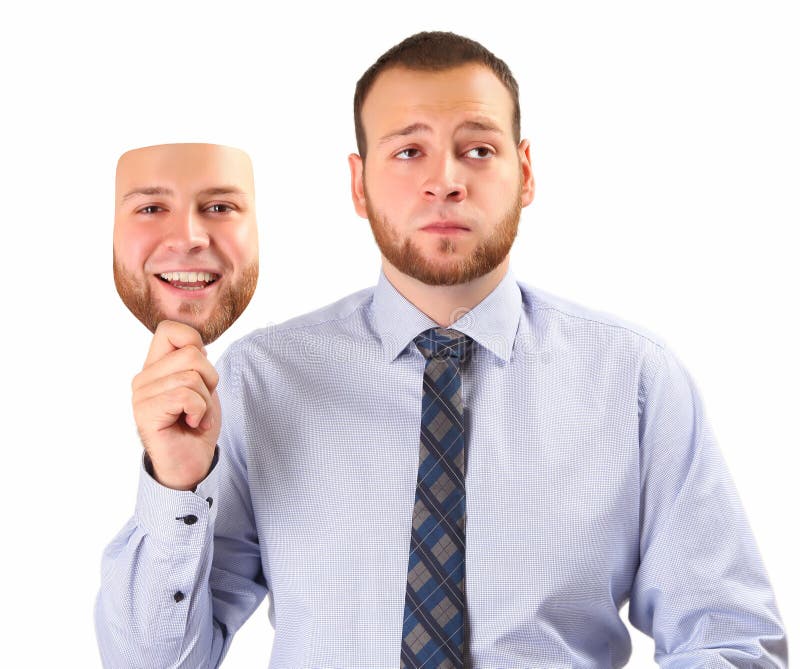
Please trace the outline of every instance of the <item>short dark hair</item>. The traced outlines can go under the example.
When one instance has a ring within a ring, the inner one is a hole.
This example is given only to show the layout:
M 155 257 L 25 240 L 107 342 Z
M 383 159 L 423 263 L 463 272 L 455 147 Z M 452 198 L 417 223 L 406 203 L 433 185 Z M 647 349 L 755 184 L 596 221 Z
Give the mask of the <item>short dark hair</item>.
M 420 32 L 407 38 L 384 53 L 361 77 L 357 83 L 354 98 L 354 115 L 356 139 L 359 153 L 362 157 L 366 156 L 366 139 L 361 114 L 366 96 L 380 73 L 392 67 L 404 67 L 414 70 L 441 71 L 472 63 L 478 63 L 489 67 L 511 94 L 514 106 L 512 123 L 515 142 L 520 142 L 520 111 L 518 85 L 506 63 L 497 57 L 478 42 L 451 32 Z

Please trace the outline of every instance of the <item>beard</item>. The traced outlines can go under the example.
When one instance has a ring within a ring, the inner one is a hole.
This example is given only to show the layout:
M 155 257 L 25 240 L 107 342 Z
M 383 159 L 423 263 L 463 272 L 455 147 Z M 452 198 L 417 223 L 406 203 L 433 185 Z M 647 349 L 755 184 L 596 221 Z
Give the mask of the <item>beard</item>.
M 462 284 L 484 276 L 496 268 L 507 257 L 517 233 L 522 208 L 520 184 L 515 201 L 492 232 L 466 257 L 445 259 L 456 254 L 460 242 L 443 235 L 439 240 L 436 251 L 443 259 L 433 260 L 426 256 L 421 248 L 408 238 L 402 239 L 386 216 L 374 208 L 367 192 L 365 183 L 364 187 L 368 219 L 377 245 L 388 262 L 402 273 L 430 286 L 446 286 Z
M 118 294 L 131 313 L 151 331 L 155 332 L 158 325 L 162 320 L 176 320 L 195 328 L 199 333 L 204 345 L 211 343 L 224 333 L 242 313 L 249 303 L 255 290 L 259 271 L 257 260 L 244 268 L 241 278 L 234 284 L 229 282 L 220 294 L 210 316 L 203 322 L 197 321 L 203 307 L 192 301 L 182 302 L 178 308 L 178 316 L 172 319 L 164 313 L 153 295 L 148 280 L 141 281 L 122 267 L 114 254 L 113 265 L 114 280 Z

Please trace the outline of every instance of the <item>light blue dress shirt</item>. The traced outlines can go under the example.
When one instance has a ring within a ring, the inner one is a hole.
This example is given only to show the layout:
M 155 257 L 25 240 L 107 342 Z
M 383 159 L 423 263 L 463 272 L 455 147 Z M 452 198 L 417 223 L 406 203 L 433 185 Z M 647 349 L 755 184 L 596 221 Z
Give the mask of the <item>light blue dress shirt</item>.
M 466 408 L 466 602 L 470 629 L 469 666 L 477 669 L 622 667 L 630 656 L 631 640 L 618 611 L 628 599 L 631 624 L 655 639 L 655 658 L 662 667 L 785 667 L 787 650 L 785 635 L 768 579 L 733 483 L 716 444 L 695 384 L 675 356 L 654 336 L 611 315 L 596 312 L 517 282 L 510 272 L 486 299 L 451 325 L 475 339 L 473 359 L 463 368 L 463 397 Z M 235 633 L 266 595 L 275 635 L 270 668 L 398 668 L 418 456 L 424 359 L 411 339 L 436 324 L 403 298 L 381 273 L 377 287 L 357 293 L 316 312 L 253 333 L 234 344 L 218 363 L 223 420 L 216 466 L 194 493 L 165 489 L 142 471 L 135 515 L 105 551 L 95 622 L 101 654 L 107 667 L 217 667 Z

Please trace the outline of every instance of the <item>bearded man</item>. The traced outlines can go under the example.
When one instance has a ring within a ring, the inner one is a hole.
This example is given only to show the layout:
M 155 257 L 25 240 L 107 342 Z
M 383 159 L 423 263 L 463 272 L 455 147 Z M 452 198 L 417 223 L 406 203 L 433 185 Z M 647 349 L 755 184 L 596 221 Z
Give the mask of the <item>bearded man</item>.
M 631 655 L 630 637 L 618 610 L 629 600 L 631 623 L 656 639 L 656 659 L 663 667 L 784 666 L 787 644 L 768 579 L 693 381 L 665 345 L 641 329 L 517 282 L 508 265 L 520 213 L 535 196 L 528 140 L 521 139 L 517 85 L 506 64 L 475 42 L 449 33 L 420 33 L 389 50 L 363 75 L 355 91 L 357 153 L 350 156 L 352 198 L 358 215 L 368 218 L 383 259 L 378 285 L 310 314 L 247 335 L 222 356 L 218 380 L 202 354 L 200 338 L 186 325 L 160 328 L 133 393 L 179 368 L 162 362 L 180 352 L 184 368 L 199 370 L 186 393 L 186 426 L 172 421 L 169 400 L 151 401 L 134 412 L 148 448 L 135 517 L 108 550 L 96 617 L 102 654 L 108 666 L 218 667 L 236 631 L 266 596 L 276 634 L 269 667 L 425 668 L 622 667 Z M 208 398 L 217 387 L 223 415 Z

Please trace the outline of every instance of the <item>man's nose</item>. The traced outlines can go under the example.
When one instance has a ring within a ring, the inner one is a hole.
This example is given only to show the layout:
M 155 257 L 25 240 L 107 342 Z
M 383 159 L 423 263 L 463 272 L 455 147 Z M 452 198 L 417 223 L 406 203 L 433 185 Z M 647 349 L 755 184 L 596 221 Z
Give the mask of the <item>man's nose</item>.
M 181 253 L 187 253 L 194 250 L 208 247 L 210 242 L 207 226 L 200 213 L 195 211 L 176 211 L 170 218 L 169 228 L 166 232 L 165 245 L 172 250 Z
M 425 199 L 432 201 L 437 201 L 459 202 L 465 199 L 467 192 L 462 172 L 457 157 L 449 154 L 443 154 L 429 161 L 430 171 L 422 187 L 422 194 Z

